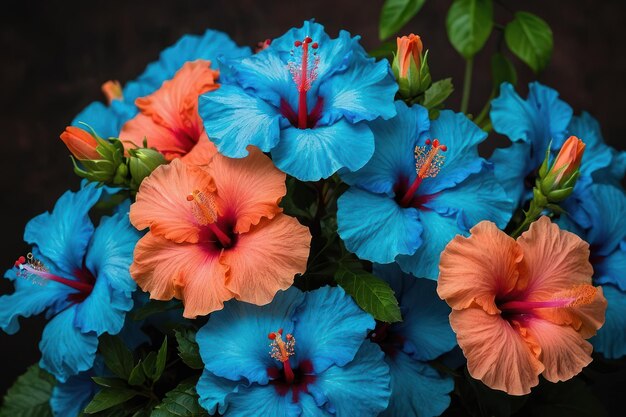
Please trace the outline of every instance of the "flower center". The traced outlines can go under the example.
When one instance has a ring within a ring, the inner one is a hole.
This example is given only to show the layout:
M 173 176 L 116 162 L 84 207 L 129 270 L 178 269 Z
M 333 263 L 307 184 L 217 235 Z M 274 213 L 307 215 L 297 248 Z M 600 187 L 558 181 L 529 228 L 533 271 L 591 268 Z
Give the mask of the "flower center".
M 541 301 L 522 301 L 516 300 L 506 301 L 498 303 L 498 308 L 506 315 L 530 314 L 533 309 L 552 308 L 559 308 L 578 307 L 590 304 L 596 296 L 597 288 L 588 284 L 581 284 L 555 294 L 552 299 Z
M 232 238 L 223 230 L 219 226 L 217 221 L 218 219 L 217 207 L 214 195 L 204 193 L 196 189 L 186 196 L 186 200 L 192 204 L 192 213 L 198 225 L 207 227 L 212 233 L 223 248 L 228 248 L 232 246 L 233 242 Z
M 416 146 L 415 150 L 416 170 L 416 177 L 398 203 L 403 207 L 408 207 L 412 201 L 420 185 L 425 178 L 434 177 L 438 174 L 445 160 L 445 156 L 441 152 L 447 152 L 447 146 L 440 143 L 437 138 L 432 141 L 429 139 L 425 141 L 425 146 Z
M 280 329 L 276 332 L 269 333 L 268 337 L 271 341 L 270 346 L 270 356 L 281 363 L 283 368 L 282 371 L 277 368 L 271 367 L 267 369 L 268 376 L 271 378 L 270 384 L 274 386 L 279 395 L 284 396 L 291 390 L 292 396 L 292 401 L 296 404 L 299 400 L 300 392 L 308 392 L 308 385 L 314 382 L 316 378 L 311 361 L 307 360 L 300 361 L 297 367 L 293 369 L 290 362 L 290 357 L 295 354 L 295 339 L 292 334 L 287 334 L 283 340 L 283 330 Z
M 292 384 L 294 380 L 294 374 L 289 360 L 290 356 L 294 355 L 295 339 L 292 334 L 287 334 L 284 341 L 282 338 L 283 330 L 279 329 L 277 332 L 273 332 L 268 335 L 268 338 L 273 341 L 270 344 L 271 351 L 270 352 L 270 356 L 283 364 L 283 368 L 286 381 L 288 384 Z
M 80 302 L 90 295 L 93 289 L 95 283 L 95 279 L 91 273 L 85 268 L 75 271 L 75 279 L 69 279 L 50 273 L 48 269 L 41 261 L 34 258 L 33 253 L 28 253 L 26 257 L 22 256 L 16 260 L 14 266 L 18 269 L 17 276 L 28 279 L 37 284 L 44 285 L 49 281 L 53 281 L 67 286 L 78 291 L 78 294 L 71 294 L 68 298 L 72 301 Z
M 383 352 L 387 355 L 393 357 L 404 347 L 405 338 L 390 329 L 391 323 L 377 322 L 374 330 L 368 335 L 371 341 L 378 344 Z
M 296 118 L 294 113 L 285 102 L 281 102 L 281 108 L 285 116 L 295 125 L 300 129 L 304 129 L 308 128 L 313 119 L 319 119 L 319 113 L 321 112 L 322 100 L 318 100 L 312 113 L 309 116 L 307 105 L 307 94 L 317 77 L 317 71 L 319 63 L 319 57 L 317 56 L 318 42 L 313 42 L 311 38 L 307 36 L 303 41 L 295 41 L 294 45 L 295 49 L 291 51 L 292 59 L 288 62 L 287 66 L 298 91 L 298 100 L 297 123 L 294 123 Z

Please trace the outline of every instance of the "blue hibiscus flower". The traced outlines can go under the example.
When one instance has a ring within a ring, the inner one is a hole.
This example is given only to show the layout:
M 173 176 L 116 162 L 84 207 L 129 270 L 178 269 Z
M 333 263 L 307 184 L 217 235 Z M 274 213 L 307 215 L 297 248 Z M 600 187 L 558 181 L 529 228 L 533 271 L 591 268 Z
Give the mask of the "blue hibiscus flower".
M 40 366 L 64 382 L 71 376 L 92 368 L 98 344 L 98 336 L 104 333 L 117 334 L 122 328 L 126 312 L 132 308 L 132 293 L 136 286 L 129 273 L 133 250 L 140 234 L 130 225 L 128 217 L 128 202 L 119 206 L 117 212 L 109 217 L 103 217 L 95 229 L 88 215 L 89 211 L 98 201 L 105 189 L 88 183 L 78 192 L 66 192 L 57 202 L 52 213 L 44 213 L 32 219 L 26 226 L 24 240 L 33 245 L 32 253 L 17 260 L 15 267 L 6 273 L 4 277 L 14 281 L 15 293 L 0 297 L 0 328 L 11 335 L 19 330 L 18 318 L 39 314 L 45 311 L 49 320 L 43 332 L 39 346 L 42 354 Z
M 398 87 L 393 78 L 388 62 L 384 60 L 377 62 L 368 56 L 358 42 L 359 36 L 352 38 L 348 32 L 340 31 L 338 38 L 332 39 L 325 33 L 322 25 L 306 20 L 302 28 L 292 29 L 282 36 L 272 41 L 269 47 L 250 57 L 230 61 L 221 88 L 200 97 L 199 112 L 204 121 L 206 132 L 221 153 L 229 157 L 240 158 L 247 155 L 247 146 L 255 145 L 265 152 L 270 151 L 275 164 L 283 171 L 303 181 L 312 181 L 328 177 L 341 168 L 353 171 L 363 166 L 374 152 L 374 138 L 366 122 L 380 117 L 387 119 L 395 115 L 393 99 Z
M 562 227 L 578 234 L 590 244 L 590 260 L 594 269 L 594 284 L 601 285 L 608 304 L 605 323 L 598 333 L 591 341 L 596 351 L 601 352 L 606 358 L 615 359 L 626 355 L 626 274 L 626 224 L 624 220 L 626 216 L 626 196 L 622 188 L 607 184 L 594 184 L 586 189 L 586 198 L 578 204 L 571 204 L 567 205 L 568 215 L 562 216 L 559 222 Z M 577 223 L 577 219 L 584 219 L 584 224 Z
M 519 97 L 510 83 L 503 83 L 500 88 L 500 95 L 492 101 L 490 115 L 494 131 L 508 137 L 512 143 L 509 147 L 495 150 L 491 159 L 494 163 L 496 175 L 517 207 L 531 198 L 534 181 L 531 177 L 538 169 L 545 157 L 546 150 L 551 143 L 551 151 L 558 152 L 567 137 L 567 127 L 572 117 L 572 109 L 568 104 L 559 99 L 557 92 L 536 82 L 529 84 L 529 94 L 526 100 Z
M 380 417 L 405 417 L 409 416 L 430 417 L 441 415 L 450 405 L 450 393 L 454 387 L 454 382 L 451 376 L 444 376 L 427 363 L 432 360 L 452 350 L 456 344 L 456 339 L 447 319 L 451 310 L 437 295 L 435 281 L 416 278 L 402 272 L 396 264 L 374 266 L 374 273 L 388 282 L 394 291 L 401 307 L 403 321 L 395 324 L 379 323 L 370 335 L 371 340 L 379 344 L 385 354 L 385 362 L 389 365 L 391 378 L 391 396 L 388 409 L 382 413 Z
M 124 88 L 121 97 L 111 100 L 109 105 L 99 102 L 93 102 L 77 115 L 71 125 L 82 127 L 81 123 L 85 123 L 92 127 L 102 138 L 117 137 L 124 123 L 132 118 L 137 114 L 138 110 L 134 103 L 136 99 L 151 94 L 161 86 L 163 82 L 172 78 L 185 62 L 201 59 L 210 60 L 213 68 L 219 68 L 218 58 L 222 57 L 233 58 L 249 56 L 251 52 L 248 47 L 239 47 L 224 33 L 208 29 L 203 35 L 185 35 L 173 45 L 165 49 L 160 55 L 159 60 L 149 64 L 146 69 L 136 80 L 128 82 Z
M 389 400 L 389 369 L 383 360 L 383 354 L 377 345 L 366 340 L 366 335 L 375 325 L 373 318 L 359 309 L 350 297 L 340 288 L 327 287 L 304 293 L 294 287 L 279 293 L 269 305 L 259 306 L 233 301 L 226 303 L 224 309 L 212 314 L 209 321 L 196 335 L 205 369 L 197 385 L 201 405 L 211 413 L 218 412 L 226 417 L 283 416 L 375 416 L 386 408 Z
M 536 173 L 544 158 L 549 145 L 553 157 L 557 154 L 567 137 L 574 135 L 580 138 L 586 145 L 580 169 L 581 175 L 570 199 L 577 199 L 592 182 L 619 182 L 624 175 L 626 168 L 626 153 L 616 151 L 605 144 L 597 122 L 589 114 L 585 113 L 578 117 L 572 117 L 573 112 L 568 104 L 560 100 L 556 91 L 538 83 L 530 83 L 528 99 L 524 100 L 518 96 L 511 84 L 505 83 L 501 87 L 500 96 L 492 101 L 491 119 L 495 131 L 508 137 L 512 143 L 509 147 L 495 150 L 491 159 L 495 165 L 495 173 L 518 207 L 523 207 L 532 196 L 532 189 Z
M 488 136 L 462 114 L 456 114 L 450 111 L 442 111 L 438 119 L 430 122 L 427 109 L 417 105 L 408 108 L 403 102 L 396 102 L 397 116 L 389 121 L 378 120 L 371 123 L 376 143 L 376 150 L 370 161 L 361 169 L 353 173 L 343 173 L 342 178 L 351 186 L 338 200 L 338 232 L 348 249 L 361 258 L 384 264 L 397 261 L 404 271 L 419 277 L 437 279 L 440 254 L 448 242 L 457 234 L 468 234 L 470 228 L 481 220 L 491 220 L 502 228 L 508 223 L 512 209 L 512 203 L 496 179 L 490 164 L 478 155 L 477 146 Z

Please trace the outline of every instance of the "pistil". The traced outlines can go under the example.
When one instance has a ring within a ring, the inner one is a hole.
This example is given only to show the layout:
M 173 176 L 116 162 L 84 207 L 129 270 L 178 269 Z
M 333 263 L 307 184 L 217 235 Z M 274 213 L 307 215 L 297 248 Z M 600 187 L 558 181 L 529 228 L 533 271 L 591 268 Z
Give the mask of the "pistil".
M 415 194 L 422 182 L 424 178 L 434 177 L 438 174 L 446 157 L 439 152 L 447 152 L 447 146 L 440 144 L 439 139 L 434 139 L 432 142 L 428 139 L 425 146 L 416 146 L 415 150 L 416 168 L 416 177 L 400 201 L 401 207 L 407 207 L 413 199 Z
M 230 247 L 232 243 L 232 239 L 221 229 L 217 223 L 217 207 L 215 203 L 215 198 L 210 194 L 206 194 L 198 190 L 195 190 L 186 197 L 187 201 L 193 203 L 192 210 L 194 217 L 199 225 L 207 227 L 214 235 L 218 240 L 222 247 L 226 248 Z
M 292 334 L 287 334 L 284 341 L 282 338 L 283 330 L 279 329 L 277 332 L 273 332 L 268 335 L 268 338 L 273 341 L 270 344 L 271 349 L 270 356 L 283 364 L 283 368 L 285 379 L 288 384 L 292 384 L 294 382 L 295 376 L 289 360 L 290 356 L 294 355 L 295 339 Z
M 295 41 L 294 46 L 301 49 L 300 62 L 295 58 L 288 63 L 288 67 L 298 91 L 298 128 L 305 129 L 308 127 L 307 93 L 310 89 L 312 84 L 317 77 L 317 68 L 319 63 L 319 59 L 314 51 L 310 57 L 309 45 L 315 51 L 318 47 L 318 42 L 313 42 L 311 38 L 307 36 L 303 41 Z
M 93 285 L 79 280 L 73 280 L 61 277 L 50 273 L 43 263 L 36 259 L 34 257 L 30 252 L 26 258 L 22 256 L 15 262 L 15 266 L 19 269 L 18 275 L 24 278 L 35 279 L 40 279 L 46 281 L 54 281 L 74 289 L 82 293 L 90 294 L 93 289 Z
M 591 285 L 586 284 L 582 284 L 565 291 L 558 293 L 550 300 L 538 301 L 527 301 L 511 300 L 497 305 L 502 312 L 518 314 L 527 313 L 534 309 L 553 308 L 561 308 L 574 307 L 586 305 L 592 302 L 598 290 Z

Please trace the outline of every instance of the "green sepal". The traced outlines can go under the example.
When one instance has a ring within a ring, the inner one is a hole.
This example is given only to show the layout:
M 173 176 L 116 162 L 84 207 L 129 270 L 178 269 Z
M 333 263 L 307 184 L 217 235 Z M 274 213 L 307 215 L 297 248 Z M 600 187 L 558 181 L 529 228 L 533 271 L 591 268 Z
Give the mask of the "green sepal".
M 570 196 L 573 191 L 573 187 L 567 187 L 569 188 L 565 188 L 551 191 L 547 196 L 549 202 L 560 202 L 564 200 L 568 197 Z

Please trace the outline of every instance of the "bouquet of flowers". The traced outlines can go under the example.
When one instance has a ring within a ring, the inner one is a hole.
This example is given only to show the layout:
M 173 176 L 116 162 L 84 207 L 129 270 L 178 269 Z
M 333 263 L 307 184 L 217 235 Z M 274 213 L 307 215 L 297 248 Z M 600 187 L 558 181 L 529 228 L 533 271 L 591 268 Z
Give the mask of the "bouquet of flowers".
M 418 35 L 410 34 L 369 53 L 345 30 L 332 37 L 313 19 L 253 48 L 237 46 L 225 33 L 208 30 L 202 35 L 187 35 L 166 50 L 134 81 L 104 83 L 105 102 L 92 103 L 60 134 L 83 185 L 62 195 L 52 209 L 27 222 L 23 239 L 32 247 L 3 276 L 14 283 L 15 292 L 0 296 L 0 328 L 11 335 L 19 330 L 19 318 L 45 313 L 48 320 L 40 341 L 41 360 L 17 380 L 5 397 L 0 416 L 228 416 L 360 416 L 427 417 L 441 415 L 450 407 L 474 415 L 531 415 L 564 392 L 585 398 L 586 384 L 577 376 L 595 358 L 616 359 L 626 355 L 626 196 L 621 186 L 626 168 L 626 153 L 607 146 L 592 115 L 576 115 L 551 87 L 531 82 L 527 98 L 517 94 L 513 55 L 537 72 L 547 65 L 553 47 L 550 27 L 535 15 L 518 11 L 505 25 L 495 24 L 492 1 L 454 0 L 447 17 L 447 36 L 467 63 L 460 113 L 444 106 L 453 89 L 452 80 L 430 74 L 428 53 Z M 491 35 L 501 39 L 492 60 L 494 89 L 482 112 L 468 114 L 473 59 Z M 422 2 L 387 0 L 380 23 L 382 40 L 398 32 L 421 7 Z M 511 142 L 488 157 L 480 148 L 498 133 Z

